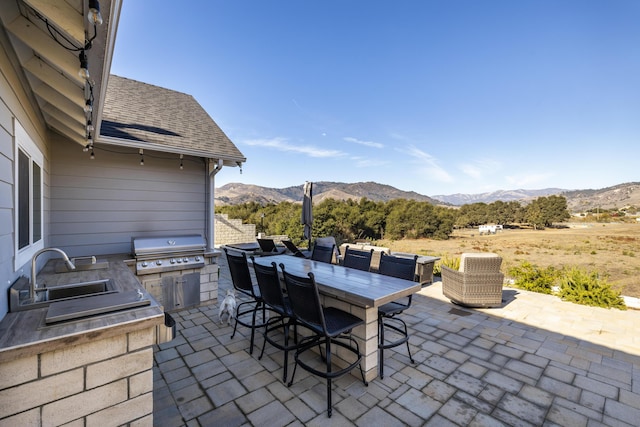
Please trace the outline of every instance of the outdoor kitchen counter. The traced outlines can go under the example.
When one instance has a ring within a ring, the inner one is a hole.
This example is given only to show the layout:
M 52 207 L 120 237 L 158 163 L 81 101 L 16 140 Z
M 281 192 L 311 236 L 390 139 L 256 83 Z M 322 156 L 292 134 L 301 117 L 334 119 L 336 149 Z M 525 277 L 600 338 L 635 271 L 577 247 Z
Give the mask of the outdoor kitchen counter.
M 106 279 L 111 279 L 118 291 L 132 291 L 141 290 L 146 298 L 150 300 L 150 305 L 63 322 L 51 325 L 45 325 L 45 318 L 47 307 L 6 314 L 0 325 L 0 363 L 7 361 L 48 351 L 54 351 L 68 346 L 90 342 L 142 329 L 164 325 L 164 310 L 142 287 L 135 276 L 125 262 L 131 255 L 123 254 L 99 257 L 110 261 L 107 269 L 76 271 L 65 273 L 55 273 L 55 268 L 60 259 L 49 260 L 37 277 L 37 283 L 43 283 L 50 286 Z

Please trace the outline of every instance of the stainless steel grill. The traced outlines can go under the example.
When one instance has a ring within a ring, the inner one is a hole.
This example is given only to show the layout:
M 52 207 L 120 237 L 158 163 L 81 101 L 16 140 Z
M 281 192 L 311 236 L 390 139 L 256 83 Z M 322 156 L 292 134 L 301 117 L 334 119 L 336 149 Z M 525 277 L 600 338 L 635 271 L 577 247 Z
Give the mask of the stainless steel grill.
M 180 270 L 201 268 L 205 266 L 204 258 L 204 254 L 206 247 L 206 243 L 203 237 L 197 234 L 189 235 L 164 236 L 148 237 L 136 237 L 132 238 L 132 252 L 136 259 L 136 274 L 140 275 L 157 273 Z

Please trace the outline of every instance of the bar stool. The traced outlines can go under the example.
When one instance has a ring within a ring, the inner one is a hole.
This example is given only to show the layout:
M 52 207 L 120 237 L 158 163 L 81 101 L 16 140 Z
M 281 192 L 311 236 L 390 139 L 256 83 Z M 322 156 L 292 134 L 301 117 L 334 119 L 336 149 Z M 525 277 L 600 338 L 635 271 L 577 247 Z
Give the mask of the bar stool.
M 278 314 L 274 317 L 270 317 L 265 327 L 263 334 L 264 338 L 262 350 L 258 359 L 260 360 L 263 356 L 267 342 L 280 350 L 284 351 L 283 378 L 283 382 L 286 382 L 288 367 L 288 355 L 290 351 L 298 348 L 297 331 L 297 324 L 288 297 L 284 295 L 281 284 L 277 268 L 276 263 L 272 262 L 270 266 L 266 266 L 256 263 L 254 257 L 251 256 L 256 278 L 262 297 L 267 309 Z M 275 331 L 280 331 L 279 337 L 284 333 L 283 344 L 275 337 L 269 334 Z M 294 327 L 294 343 L 289 345 L 289 338 L 290 326 Z
M 297 276 L 287 272 L 284 265 L 280 264 L 292 309 L 299 323 L 312 331 L 313 335 L 303 338 L 295 355 L 295 364 L 293 373 L 288 386 L 292 385 L 298 365 L 312 374 L 327 379 L 327 407 L 328 417 L 332 416 L 332 379 L 345 375 L 358 366 L 362 377 L 363 383 L 368 386 L 361 364 L 362 356 L 357 342 L 351 335 L 352 328 L 365 324 L 363 320 L 349 313 L 334 307 L 325 307 L 321 305 L 317 286 L 313 273 L 308 273 L 308 276 Z M 325 345 L 325 354 L 320 356 L 325 364 L 325 369 L 316 368 L 317 364 L 312 361 L 303 360 L 302 355 L 317 345 Z M 332 363 L 332 346 L 342 347 L 341 358 L 347 362 L 347 366 L 336 370 Z M 349 362 L 344 359 L 350 356 L 353 360 Z M 346 338 L 347 342 L 341 340 Z
M 378 315 L 379 337 L 378 345 L 379 353 L 379 375 L 382 380 L 384 377 L 384 350 L 396 347 L 405 343 L 411 363 L 415 363 L 408 343 L 409 337 L 407 326 L 405 322 L 397 316 L 398 316 L 411 306 L 412 296 L 410 294 L 404 302 L 394 301 L 383 305 L 378 308 Z M 378 274 L 414 281 L 417 261 L 418 256 L 416 255 L 412 258 L 406 258 L 388 255 L 382 253 L 378 270 Z M 391 342 L 385 343 L 385 329 L 390 329 L 400 335 L 400 338 Z
M 266 312 L 264 303 L 259 288 L 254 286 L 250 275 L 246 254 L 242 252 L 238 255 L 234 255 L 226 248 L 224 248 L 234 288 L 239 292 L 251 298 L 237 305 L 234 328 L 231 338 L 235 336 L 237 325 L 240 324 L 251 329 L 250 348 L 249 354 L 252 354 L 254 343 L 255 330 L 264 327 L 266 323 Z M 256 314 L 261 310 L 262 312 L 262 323 L 256 323 Z M 247 321 L 244 317 L 249 313 L 251 316 L 251 322 Z

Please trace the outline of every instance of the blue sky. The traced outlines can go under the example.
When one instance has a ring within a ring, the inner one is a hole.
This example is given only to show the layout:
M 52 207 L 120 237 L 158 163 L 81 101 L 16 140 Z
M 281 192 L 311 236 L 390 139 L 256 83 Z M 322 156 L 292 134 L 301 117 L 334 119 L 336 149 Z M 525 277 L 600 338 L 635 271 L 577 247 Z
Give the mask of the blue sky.
M 345 0 L 195 0 L 188 2 L 161 0 L 124 0 L 111 73 L 193 95 L 248 159 L 241 175 L 236 167 L 223 169 L 216 177 L 216 186 L 237 182 L 280 188 L 302 184 L 306 181 L 377 182 L 427 195 L 486 192 L 502 189 L 539 189 L 553 187 L 568 189 L 600 188 L 640 179 L 640 0 L 413 0 L 407 1 Z

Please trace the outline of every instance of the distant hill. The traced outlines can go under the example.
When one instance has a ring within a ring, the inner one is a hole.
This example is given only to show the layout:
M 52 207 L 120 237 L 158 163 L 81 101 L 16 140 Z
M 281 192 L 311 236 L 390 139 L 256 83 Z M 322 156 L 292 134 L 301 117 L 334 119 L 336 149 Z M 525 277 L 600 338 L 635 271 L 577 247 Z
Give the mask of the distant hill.
M 589 189 L 587 190 L 580 190 L 566 191 L 560 194 L 567 198 L 567 203 L 570 211 L 575 212 L 581 212 L 586 210 L 599 208 L 603 209 L 622 208 L 628 206 L 640 207 L 640 182 L 631 182 L 596 190 Z
M 391 186 L 372 182 L 349 183 L 327 182 L 314 182 L 313 200 L 316 204 L 327 198 L 339 200 L 359 200 L 364 197 L 374 201 L 387 201 L 401 198 L 427 202 L 438 205 L 461 205 L 481 202 L 490 203 L 497 201 L 528 201 L 542 196 L 559 195 L 566 197 L 569 210 L 575 213 L 597 208 L 608 209 L 629 206 L 640 207 L 640 182 L 627 183 L 601 189 L 567 190 L 552 188 L 537 190 L 504 190 L 487 193 L 427 196 L 414 192 L 403 191 Z M 303 195 L 303 185 L 278 189 L 238 183 L 231 183 L 215 189 L 215 202 L 219 205 L 255 202 L 262 204 L 287 202 L 300 203 Z
M 497 201 L 509 202 L 510 201 L 520 201 L 538 198 L 543 196 L 556 195 L 567 190 L 556 188 L 548 188 L 539 190 L 526 190 L 522 189 L 514 190 L 500 190 L 492 192 L 473 194 L 466 194 L 438 195 L 432 196 L 433 198 L 452 205 L 461 206 L 465 204 L 480 203 L 491 203 Z
M 332 198 L 338 200 L 359 200 L 363 197 L 373 201 L 386 201 L 402 198 L 428 202 L 434 204 L 443 204 L 427 196 L 414 192 L 403 191 L 391 186 L 372 182 L 349 183 L 327 182 L 313 182 L 313 203 L 318 203 L 327 198 Z M 215 202 L 220 205 L 227 204 L 240 204 L 250 202 L 256 202 L 262 204 L 286 202 L 301 203 L 303 196 L 303 185 L 278 189 L 238 183 L 231 183 L 215 189 Z

